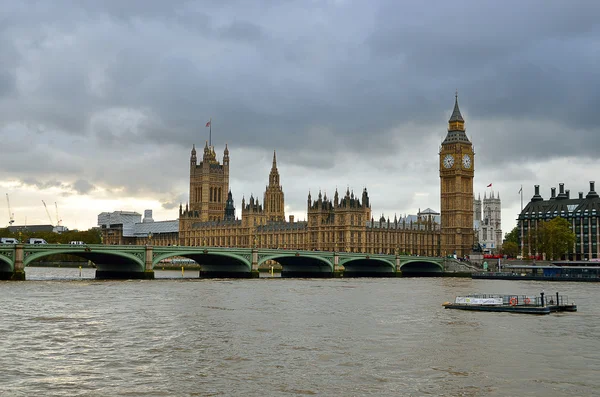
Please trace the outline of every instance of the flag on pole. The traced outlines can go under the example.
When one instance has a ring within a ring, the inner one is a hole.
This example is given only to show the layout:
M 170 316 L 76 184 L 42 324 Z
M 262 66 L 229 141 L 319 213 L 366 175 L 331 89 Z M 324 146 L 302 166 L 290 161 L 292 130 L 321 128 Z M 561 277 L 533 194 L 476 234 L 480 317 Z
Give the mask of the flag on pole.
M 211 117 L 207 123 L 206 123 L 205 127 L 209 127 L 209 146 L 212 146 L 212 119 Z
M 518 193 L 520 194 L 522 191 L 522 185 Z
M 492 187 L 492 183 L 488 184 L 490 185 L 487 185 L 488 189 L 490 187 Z

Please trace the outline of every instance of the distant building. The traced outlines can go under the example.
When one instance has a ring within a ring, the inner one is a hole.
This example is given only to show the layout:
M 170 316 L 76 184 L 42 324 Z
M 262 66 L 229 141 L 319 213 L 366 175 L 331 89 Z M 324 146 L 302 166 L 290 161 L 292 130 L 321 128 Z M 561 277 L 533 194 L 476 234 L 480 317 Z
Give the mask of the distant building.
M 155 222 L 152 217 L 152 210 L 145 210 L 143 221 L 140 213 L 128 211 L 103 212 L 98 215 L 98 226 L 101 232 L 103 243 L 111 245 L 115 244 L 122 245 L 178 245 L 179 220 L 172 220 Z
M 198 166 L 195 147 L 192 147 L 190 175 L 190 203 L 180 207 L 179 244 L 189 246 L 256 247 L 265 248 L 365 252 L 392 254 L 398 252 L 422 255 L 439 255 L 439 213 L 429 209 L 415 216 L 391 220 L 382 216 L 376 222 L 371 215 L 371 207 L 367 190 L 363 189 L 361 196 L 356 195 L 348 188 L 345 195 L 341 196 L 336 189 L 333 199 L 328 199 L 327 195 L 320 192 L 315 200 L 308 193 L 306 221 L 296 221 L 292 215 L 286 222 L 284 210 L 284 195 L 277 166 L 277 159 L 274 151 L 272 165 L 262 203 L 252 195 L 248 201 L 242 198 L 242 219 L 235 219 L 232 194 L 229 190 L 225 200 L 222 190 L 229 186 L 229 152 L 226 146 L 222 166 L 216 158 L 214 148 L 205 146 L 203 158 Z M 217 210 L 221 211 L 219 216 L 215 215 Z
M 577 198 L 571 198 L 569 189 L 564 190 L 564 183 L 559 183 L 559 192 L 557 196 L 555 187 L 551 187 L 550 198 L 545 201 L 540 194 L 539 185 L 534 185 L 535 193 L 531 200 L 520 213 L 518 217 L 519 242 L 523 256 L 531 256 L 542 253 L 535 252 L 535 243 L 532 239 L 531 230 L 537 230 L 541 222 L 548 221 L 557 217 L 562 217 L 568 221 L 571 229 L 576 234 L 576 241 L 565 259 L 576 260 L 587 260 L 600 258 L 600 236 L 598 232 L 600 225 L 600 197 L 595 190 L 595 181 L 590 181 L 589 186 L 589 192 L 585 195 L 580 191 Z
M 275 151 L 262 203 L 252 194 L 248 201 L 243 197 L 241 203 L 241 219 L 236 219 L 233 197 L 229 187 L 229 151 L 226 144 L 221 164 L 218 159 L 214 148 L 206 142 L 200 162 L 194 145 L 191 151 L 189 167 L 189 203 L 180 205 L 178 221 L 165 221 L 160 228 L 155 227 L 161 222 L 140 222 L 141 214 L 121 212 L 99 214 L 98 224 L 102 228 L 105 244 L 137 244 L 236 247 L 247 247 L 357 252 L 390 254 L 399 253 L 430 256 L 455 255 L 462 257 L 471 254 L 475 237 L 474 224 L 473 182 L 475 165 L 473 147 L 465 132 L 465 122 L 461 114 L 456 96 L 453 112 L 448 122 L 447 134 L 439 151 L 441 198 L 441 214 L 429 208 L 414 215 L 387 217 L 382 214 L 377 220 L 373 216 L 367 188 L 356 194 L 349 188 L 340 194 L 336 188 L 332 199 L 320 191 L 315 199 L 308 192 L 306 220 L 298 221 L 291 214 L 286 221 L 284 194 L 280 179 Z
M 489 194 L 489 198 L 486 192 L 482 201 L 480 196 L 474 200 L 474 225 L 479 243 L 484 253 L 496 253 L 501 249 L 503 238 L 501 226 L 501 205 L 500 194 L 495 195 L 493 191 Z
M 8 231 L 12 233 L 17 233 L 21 232 L 23 233 L 30 232 L 28 233 L 47 232 L 52 232 L 60 234 L 60 233 L 65 232 L 69 230 L 67 227 L 59 225 L 55 226 L 51 225 L 14 225 L 12 226 L 8 226 Z

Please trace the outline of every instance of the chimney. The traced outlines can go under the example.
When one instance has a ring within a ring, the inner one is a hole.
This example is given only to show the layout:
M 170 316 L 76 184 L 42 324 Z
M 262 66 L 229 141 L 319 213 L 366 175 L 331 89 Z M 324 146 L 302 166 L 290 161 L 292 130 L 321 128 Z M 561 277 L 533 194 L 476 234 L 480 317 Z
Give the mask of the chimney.
M 539 185 L 534 185 L 534 189 L 535 193 L 531 200 L 532 201 L 543 201 L 543 198 L 540 196 L 539 191 Z
M 289 223 L 293 223 L 294 221 L 294 215 L 289 215 Z
M 564 183 L 559 183 L 559 194 L 562 194 L 560 195 L 564 194 Z
M 593 198 L 597 198 L 599 197 L 598 193 L 595 192 L 595 183 L 594 181 L 590 181 L 590 190 L 588 194 L 586 195 L 586 199 Z
M 153 218 L 152 217 L 152 211 L 151 209 L 147 209 L 145 210 L 144 211 L 144 217 L 142 221 L 144 223 L 150 223 L 154 222 Z
M 553 187 L 551 189 L 551 195 L 550 199 L 555 199 L 556 197 L 556 189 L 557 188 Z
M 580 200 L 583 199 L 583 192 L 579 192 L 579 198 Z
M 570 199 L 570 191 L 568 188 L 565 192 L 567 200 L 568 199 Z

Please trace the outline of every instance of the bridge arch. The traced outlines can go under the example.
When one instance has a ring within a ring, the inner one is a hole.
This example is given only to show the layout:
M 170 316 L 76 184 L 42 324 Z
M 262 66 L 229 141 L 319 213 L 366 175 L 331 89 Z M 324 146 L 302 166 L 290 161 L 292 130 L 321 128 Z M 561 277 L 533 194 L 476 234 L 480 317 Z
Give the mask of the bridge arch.
M 243 267 L 246 272 L 251 272 L 252 266 L 251 261 L 238 253 L 224 251 L 209 250 L 199 251 L 196 249 L 194 250 L 184 251 L 180 250 L 160 253 L 153 257 L 152 266 L 155 267 L 163 260 L 173 257 L 183 257 L 194 260 L 204 268 L 209 266 L 234 267 Z
M 25 256 L 23 263 L 25 268 L 33 262 L 44 257 L 57 254 L 68 254 L 92 261 L 99 268 L 118 266 L 122 269 L 130 268 L 134 270 L 143 272 L 145 267 L 143 255 L 129 252 L 114 251 L 108 250 L 99 250 L 96 248 L 87 250 L 85 249 L 64 247 L 66 248 L 55 248 L 31 253 Z
M 394 277 L 396 274 L 396 270 L 395 259 L 394 262 L 384 258 L 370 257 L 368 255 L 364 258 L 340 258 L 340 265 L 344 265 L 344 277 Z
M 424 258 L 414 257 L 416 258 L 405 261 L 401 261 L 400 270 L 403 276 L 436 276 L 444 272 L 444 266 L 437 261 Z
M 308 277 L 312 278 L 319 277 L 333 277 L 334 266 L 332 262 L 333 257 L 330 259 L 324 256 L 316 254 L 312 252 L 309 254 L 298 251 L 292 251 L 288 252 L 282 252 L 259 255 L 258 266 L 263 264 L 270 260 L 278 262 L 282 267 L 281 277 Z
M 14 263 L 11 259 L 4 255 L 4 253 L 0 253 L 0 273 L 5 272 L 13 272 L 14 270 Z

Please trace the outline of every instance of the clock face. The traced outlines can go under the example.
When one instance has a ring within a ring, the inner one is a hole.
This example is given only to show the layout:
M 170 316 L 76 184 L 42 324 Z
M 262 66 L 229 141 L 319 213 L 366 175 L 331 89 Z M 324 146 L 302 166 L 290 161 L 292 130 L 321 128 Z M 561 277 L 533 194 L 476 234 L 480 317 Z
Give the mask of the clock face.
M 443 160 L 443 164 L 445 168 L 452 168 L 452 167 L 454 164 L 454 158 L 451 154 L 447 154 L 444 158 Z
M 469 155 L 468 154 L 464 154 L 462 158 L 462 164 L 465 169 L 470 169 L 471 167 L 471 159 Z

